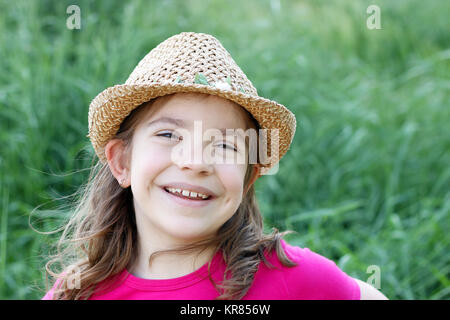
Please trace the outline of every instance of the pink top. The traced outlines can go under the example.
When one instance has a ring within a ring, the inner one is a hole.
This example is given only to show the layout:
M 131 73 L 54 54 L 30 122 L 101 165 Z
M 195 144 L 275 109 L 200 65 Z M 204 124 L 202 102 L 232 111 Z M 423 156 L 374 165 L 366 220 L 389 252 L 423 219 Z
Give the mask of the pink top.
M 281 264 L 274 250 L 270 255 L 266 255 L 267 259 L 279 269 L 270 269 L 261 261 L 252 286 L 242 300 L 360 300 L 360 291 L 358 283 L 344 272 L 332 261 L 308 249 L 290 245 L 281 238 L 281 243 L 288 257 L 299 265 L 292 267 L 286 267 Z M 119 276 L 120 281 L 110 289 L 103 292 L 96 292 L 88 299 L 93 300 L 212 300 L 219 295 L 208 278 L 208 262 L 194 272 L 177 278 L 167 279 L 147 279 L 139 278 L 131 274 L 125 269 Z M 216 283 L 220 283 L 223 278 L 225 267 L 220 250 L 213 258 L 211 265 L 211 274 Z M 47 300 L 51 299 L 54 286 L 42 299 Z

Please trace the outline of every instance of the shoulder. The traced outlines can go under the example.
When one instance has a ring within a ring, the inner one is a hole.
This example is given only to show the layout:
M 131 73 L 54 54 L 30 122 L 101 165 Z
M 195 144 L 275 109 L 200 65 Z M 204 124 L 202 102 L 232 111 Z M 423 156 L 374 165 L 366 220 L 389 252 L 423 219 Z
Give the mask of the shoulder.
M 59 289 L 60 284 L 61 286 L 62 279 L 60 278 L 58 278 L 53 285 L 53 287 L 47 292 L 46 293 L 41 299 L 42 300 L 53 300 L 53 296 L 55 292 L 55 290 Z
M 46 293 L 41 299 L 42 300 L 53 300 L 53 298 L 55 291 L 61 289 L 63 282 L 68 273 L 68 271 L 63 271 L 59 276 L 54 283 L 51 289 L 48 291 Z M 72 266 L 69 266 L 68 269 L 73 268 Z
M 297 266 L 285 269 L 285 279 L 292 299 L 346 300 L 356 300 L 360 299 L 360 290 L 359 285 L 356 280 L 345 273 L 331 260 L 307 248 L 291 245 L 283 240 L 281 242 L 284 250 L 289 259 L 295 262 Z
M 369 284 L 365 282 L 355 278 L 353 278 L 357 283 L 360 289 L 360 299 L 363 300 L 388 300 L 388 298 L 375 288 Z

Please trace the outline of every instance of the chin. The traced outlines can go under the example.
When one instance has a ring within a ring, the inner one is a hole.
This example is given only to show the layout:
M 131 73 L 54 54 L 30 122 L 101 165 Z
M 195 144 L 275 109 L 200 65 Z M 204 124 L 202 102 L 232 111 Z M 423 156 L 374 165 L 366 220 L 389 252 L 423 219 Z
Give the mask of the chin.
M 181 218 L 183 217 L 176 218 L 175 216 L 175 221 L 170 221 L 165 223 L 159 224 L 162 226 L 166 233 L 171 235 L 171 237 L 185 239 L 200 238 L 206 235 L 211 233 L 206 225 L 204 221 L 191 221 Z

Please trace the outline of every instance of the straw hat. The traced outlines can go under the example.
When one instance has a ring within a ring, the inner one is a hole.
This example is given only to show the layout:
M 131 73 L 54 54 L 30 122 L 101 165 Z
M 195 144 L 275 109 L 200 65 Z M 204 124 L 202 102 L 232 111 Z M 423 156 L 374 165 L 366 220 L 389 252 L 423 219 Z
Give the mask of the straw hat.
M 96 153 L 102 163 L 106 163 L 104 148 L 108 141 L 114 137 L 123 121 L 130 113 L 134 109 L 143 103 L 157 97 L 179 92 L 196 92 L 214 95 L 228 99 L 235 102 L 247 110 L 258 122 L 262 129 L 269 129 L 264 140 L 267 144 L 267 156 L 270 161 L 262 170 L 260 175 L 266 174 L 284 155 L 288 150 L 294 136 L 296 128 L 296 120 L 294 114 L 284 106 L 274 101 L 258 96 L 256 89 L 228 52 L 216 38 L 205 33 L 183 32 L 169 38 L 158 45 L 152 50 L 140 61 L 124 84 L 115 85 L 106 89 L 95 97 L 90 104 L 88 119 L 89 123 L 89 137 Z M 273 157 L 271 152 L 274 142 L 278 151 Z

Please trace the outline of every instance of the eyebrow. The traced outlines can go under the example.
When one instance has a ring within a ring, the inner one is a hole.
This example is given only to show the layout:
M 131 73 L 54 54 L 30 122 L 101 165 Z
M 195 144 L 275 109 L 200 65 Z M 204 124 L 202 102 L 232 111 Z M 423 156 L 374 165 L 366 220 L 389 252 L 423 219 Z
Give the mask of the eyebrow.
M 165 123 L 169 123 L 174 124 L 181 127 L 185 127 L 185 122 L 181 119 L 177 119 L 165 116 L 158 119 L 151 121 L 147 123 L 147 127 L 150 127 L 157 123 L 161 123 L 159 122 Z
M 148 128 L 158 123 L 168 123 L 173 124 L 180 127 L 186 128 L 186 124 L 184 120 L 180 119 L 164 116 L 162 117 L 157 119 L 149 122 L 147 124 L 147 128 Z M 235 130 L 237 129 L 229 128 L 222 128 L 218 129 L 222 134 L 222 135 L 226 136 L 226 130 Z M 241 138 L 245 140 L 245 135 L 240 131 L 242 130 L 238 130 L 236 131 Z M 236 136 L 236 134 L 235 134 L 231 136 Z

